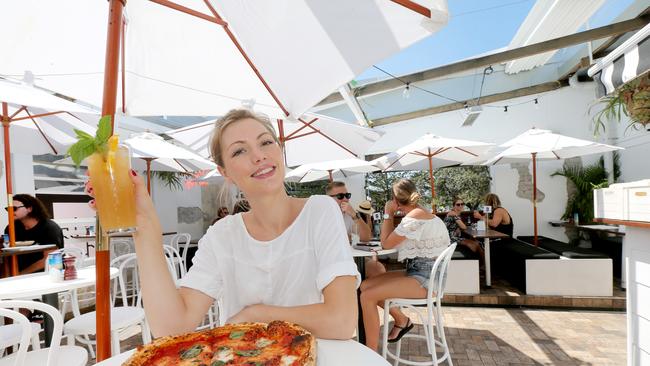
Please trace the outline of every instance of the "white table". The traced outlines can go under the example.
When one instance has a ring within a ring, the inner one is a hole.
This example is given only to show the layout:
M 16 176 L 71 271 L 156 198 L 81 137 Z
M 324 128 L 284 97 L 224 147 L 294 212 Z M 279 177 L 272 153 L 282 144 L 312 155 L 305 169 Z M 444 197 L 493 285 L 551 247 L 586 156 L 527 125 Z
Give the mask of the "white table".
M 351 246 L 352 255 L 354 259 L 363 280 L 365 279 L 365 258 L 373 256 L 375 255 L 380 256 L 387 255 L 398 252 L 396 248 L 388 249 L 382 249 L 380 245 L 379 247 L 370 251 L 356 249 Z M 358 308 L 359 306 L 358 315 L 358 326 L 357 330 L 359 338 L 359 342 L 365 343 L 365 330 L 363 320 L 361 307 L 359 299 L 360 293 L 360 288 L 357 292 L 358 298 Z
M 317 366 L 339 366 L 344 365 L 367 366 L 383 366 L 390 365 L 387 361 L 378 354 L 361 344 L 352 340 L 342 341 L 317 339 Z M 135 350 L 131 350 L 96 364 L 96 366 L 120 366 Z
M 77 279 L 57 282 L 53 281 L 47 273 L 38 273 L 11 277 L 0 279 L 0 300 L 16 299 L 41 297 L 43 302 L 58 308 L 58 293 L 66 291 L 95 285 L 96 281 L 94 265 L 77 270 Z M 53 323 L 49 317 L 45 317 L 44 322 L 44 327 L 46 338 L 46 344 L 49 345 L 53 328 Z M 118 276 L 118 269 L 110 267 L 110 278 L 112 279 Z
M 475 240 L 483 239 L 484 244 L 485 258 L 486 287 L 491 287 L 491 260 L 490 239 L 502 239 L 509 238 L 509 236 L 500 232 L 491 229 L 485 230 L 479 230 L 468 228 L 462 231 L 464 234 Z

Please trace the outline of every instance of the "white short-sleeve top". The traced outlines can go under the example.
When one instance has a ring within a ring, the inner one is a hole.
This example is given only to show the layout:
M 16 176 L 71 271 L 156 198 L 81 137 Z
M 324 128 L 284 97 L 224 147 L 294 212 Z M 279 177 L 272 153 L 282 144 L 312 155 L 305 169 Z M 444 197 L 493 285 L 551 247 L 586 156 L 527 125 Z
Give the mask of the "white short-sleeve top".
M 450 244 L 450 238 L 446 226 L 442 220 L 434 215 L 433 219 L 418 219 L 406 216 L 401 221 L 394 231 L 398 235 L 406 237 L 406 239 L 397 247 L 398 251 L 398 261 L 402 261 L 405 259 L 419 257 L 434 258 L 441 254 Z
M 357 277 L 357 287 L 360 282 L 360 276 L 352 257 L 340 209 L 334 200 L 327 196 L 311 196 L 296 219 L 281 235 L 270 241 L 258 241 L 250 236 L 240 214 L 227 216 L 210 227 L 205 235 L 200 239 L 192 267 L 180 282 L 180 286 L 198 290 L 215 299 L 221 299 L 221 320 L 226 320 L 247 306 L 260 303 L 279 306 L 297 306 L 323 302 L 322 290 L 336 277 L 348 275 Z

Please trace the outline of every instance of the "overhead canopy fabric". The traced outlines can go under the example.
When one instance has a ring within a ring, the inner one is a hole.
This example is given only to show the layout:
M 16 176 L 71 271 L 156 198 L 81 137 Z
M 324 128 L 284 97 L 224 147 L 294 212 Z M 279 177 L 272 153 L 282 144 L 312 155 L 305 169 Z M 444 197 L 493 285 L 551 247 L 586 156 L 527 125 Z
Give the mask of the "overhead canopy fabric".
M 597 84 L 597 95 L 600 97 L 610 94 L 623 84 L 650 70 L 650 24 L 648 24 L 587 71 Z
M 257 69 L 292 117 L 299 116 L 326 96 L 373 64 L 428 36 L 445 25 L 448 19 L 446 0 L 418 0 L 432 15 L 428 18 L 396 2 L 385 0 L 274 1 L 258 0 L 209 1 Z M 221 25 L 144 0 L 126 1 L 125 14 L 125 110 L 128 115 L 222 115 L 230 109 L 240 107 L 244 101 L 254 100 L 256 109 L 273 117 L 285 116 Z M 19 79 L 27 69 L 34 74 L 38 85 L 97 106 L 101 105 L 108 8 L 103 1 L 73 0 L 62 2 L 22 0 L 3 3 L 3 29 L 13 30 L 2 39 L 3 54 L 0 60 L 0 74 Z M 175 0 L 174 2 L 214 19 L 212 12 L 202 0 Z M 118 106 L 122 105 L 122 96 L 118 94 Z

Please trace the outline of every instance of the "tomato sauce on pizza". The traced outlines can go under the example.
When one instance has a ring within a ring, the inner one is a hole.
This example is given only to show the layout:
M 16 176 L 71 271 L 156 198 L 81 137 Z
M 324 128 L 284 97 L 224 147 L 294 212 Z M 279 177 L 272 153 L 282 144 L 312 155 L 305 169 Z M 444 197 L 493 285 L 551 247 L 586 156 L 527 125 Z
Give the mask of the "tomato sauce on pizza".
M 150 344 L 141 346 L 122 366 L 210 366 L 240 365 L 255 366 L 316 366 L 316 339 L 303 328 L 297 325 L 281 321 L 275 321 L 270 323 L 247 323 L 228 325 L 213 329 L 176 336 L 164 337 L 157 339 Z

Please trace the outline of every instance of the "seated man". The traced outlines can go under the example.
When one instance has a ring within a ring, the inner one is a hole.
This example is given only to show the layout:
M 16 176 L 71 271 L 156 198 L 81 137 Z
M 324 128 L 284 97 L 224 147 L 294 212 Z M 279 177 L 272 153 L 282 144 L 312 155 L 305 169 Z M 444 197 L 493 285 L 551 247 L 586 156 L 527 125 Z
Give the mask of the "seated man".
M 351 196 L 346 187 L 345 183 L 337 181 L 329 183 L 326 188 L 326 194 L 335 199 L 341 209 L 345 224 L 348 237 L 356 230 L 359 236 L 359 240 L 363 242 L 369 241 L 372 237 L 369 225 L 362 220 L 360 216 L 349 203 Z

